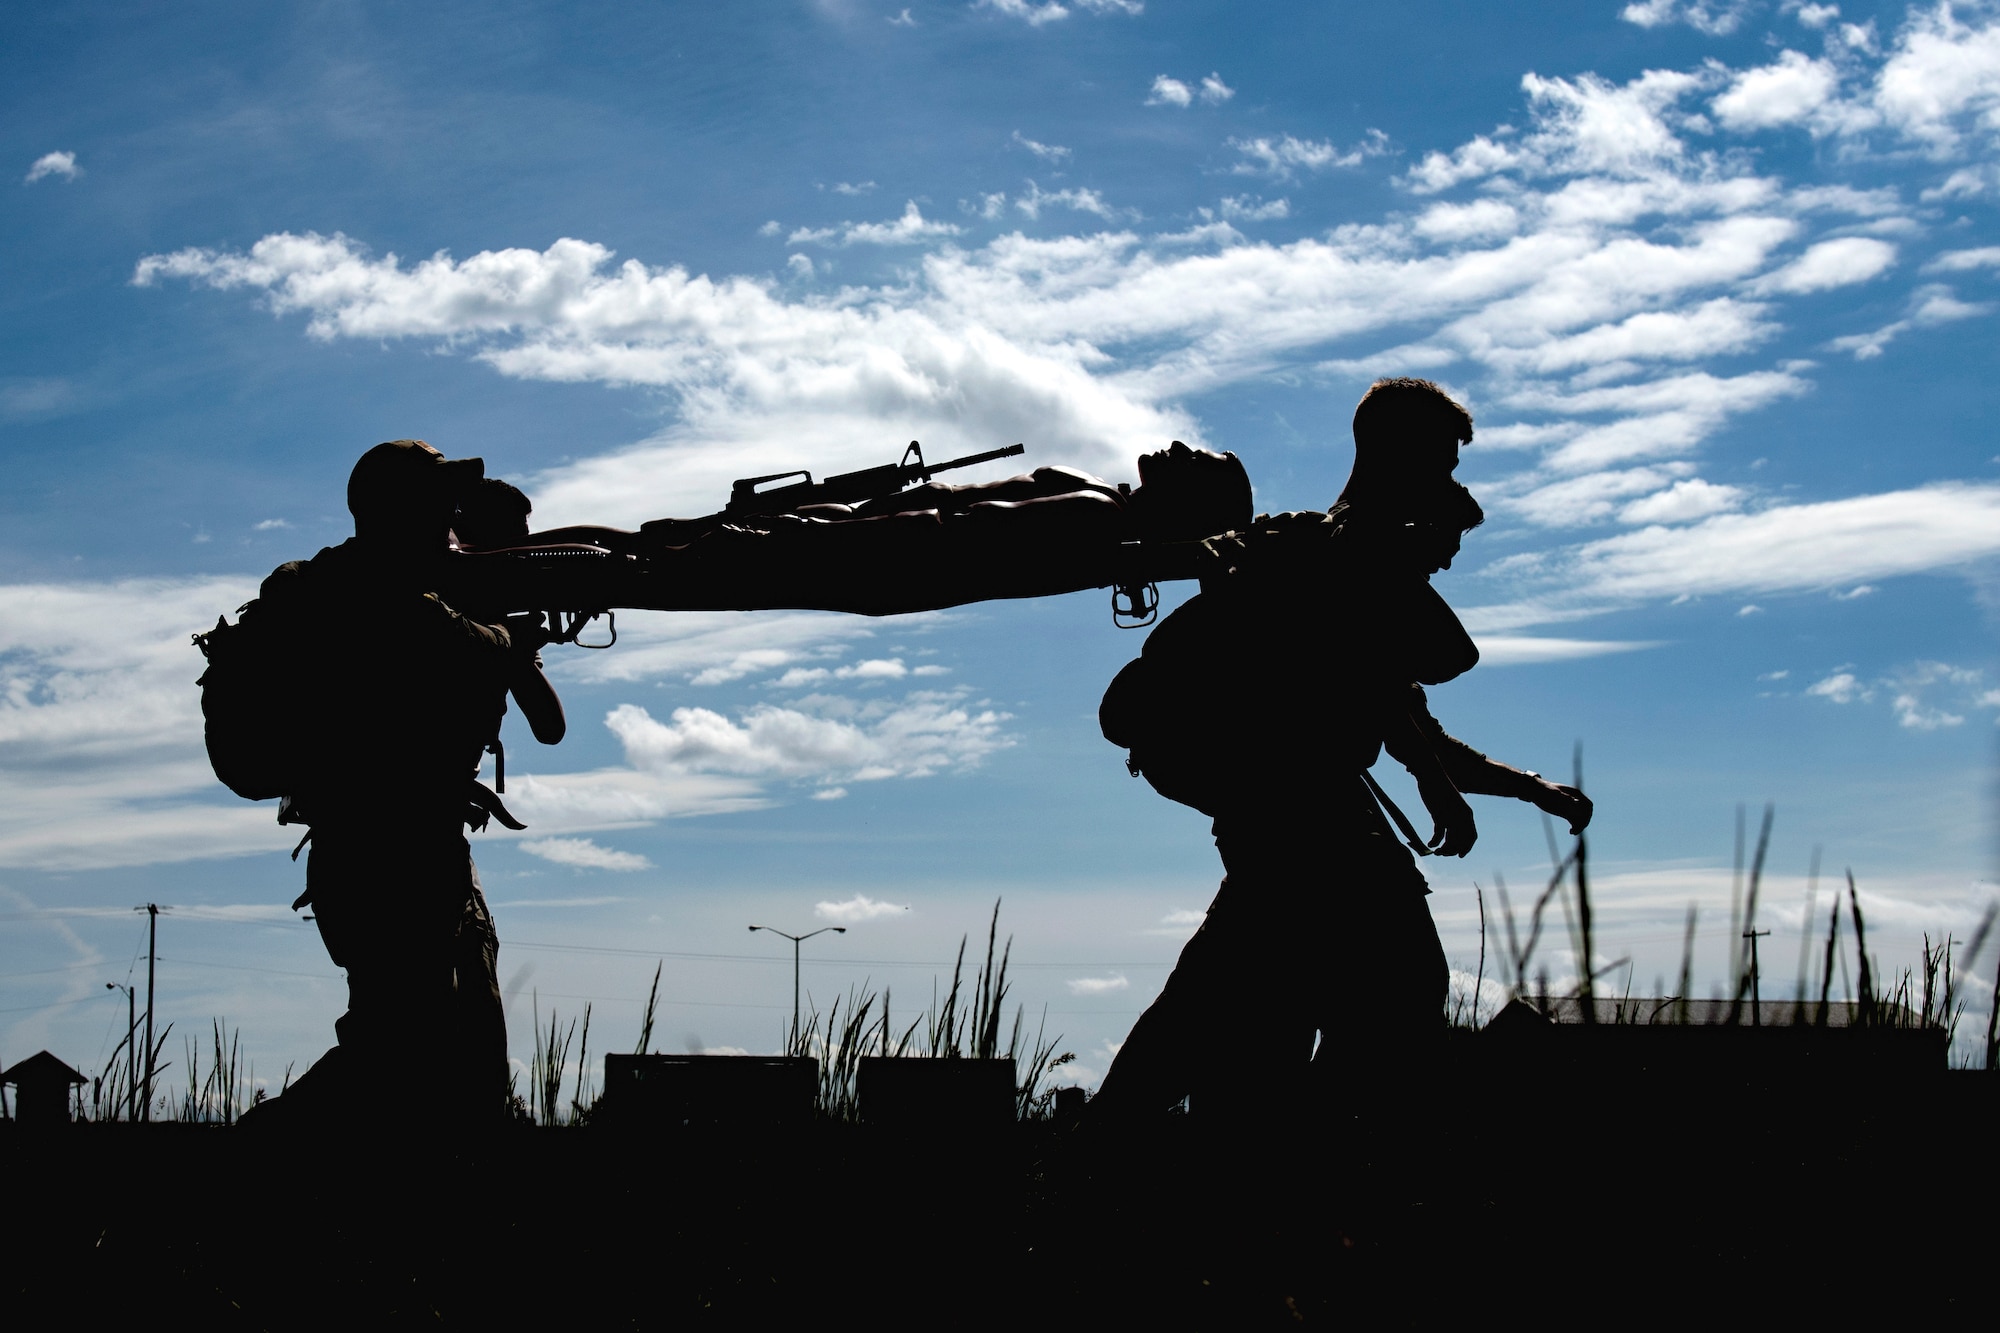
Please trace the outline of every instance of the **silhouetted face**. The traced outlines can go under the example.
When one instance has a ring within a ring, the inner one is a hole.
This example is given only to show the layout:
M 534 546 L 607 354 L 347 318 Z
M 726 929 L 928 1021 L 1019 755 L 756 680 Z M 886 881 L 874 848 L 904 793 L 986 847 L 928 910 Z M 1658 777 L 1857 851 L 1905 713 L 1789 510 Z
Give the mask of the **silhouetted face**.
M 1240 462 L 1232 456 L 1194 448 L 1177 441 L 1168 448 L 1139 456 L 1140 491 L 1133 498 L 1137 509 L 1157 521 L 1171 522 L 1179 537 L 1207 536 L 1241 527 L 1253 517 L 1249 489 Z
M 1463 533 L 1457 528 L 1432 524 L 1414 524 L 1413 528 L 1416 534 L 1419 559 L 1427 574 L 1448 570 L 1462 548 Z

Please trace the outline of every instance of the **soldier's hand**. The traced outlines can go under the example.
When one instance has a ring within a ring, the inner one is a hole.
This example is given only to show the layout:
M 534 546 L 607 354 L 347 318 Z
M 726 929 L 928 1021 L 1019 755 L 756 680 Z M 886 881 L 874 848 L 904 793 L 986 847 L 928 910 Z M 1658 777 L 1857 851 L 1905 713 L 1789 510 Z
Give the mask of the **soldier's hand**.
M 530 652 L 537 651 L 552 639 L 541 613 L 521 613 L 507 616 L 503 622 L 513 646 L 517 649 Z
M 1590 823 L 1594 812 L 1593 802 L 1580 790 L 1572 786 L 1539 779 L 1537 789 L 1531 796 L 1532 803 L 1552 816 L 1568 822 L 1570 835 L 1581 835 Z
M 1435 854 L 1463 858 L 1473 849 L 1478 835 L 1472 809 L 1461 794 L 1447 783 L 1419 782 L 1419 793 L 1434 822 L 1434 833 L 1429 844 Z

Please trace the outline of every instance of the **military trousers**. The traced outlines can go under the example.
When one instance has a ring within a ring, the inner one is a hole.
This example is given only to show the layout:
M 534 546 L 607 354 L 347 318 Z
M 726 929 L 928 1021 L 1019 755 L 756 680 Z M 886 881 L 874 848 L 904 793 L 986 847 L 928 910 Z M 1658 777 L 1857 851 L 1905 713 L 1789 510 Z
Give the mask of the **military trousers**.
M 329 830 L 316 827 L 306 876 L 316 923 L 333 962 L 348 974 L 348 1010 L 336 1023 L 342 1100 L 374 1105 L 372 1114 L 474 1123 L 500 1120 L 506 1112 L 508 1068 L 504 1011 L 497 978 L 497 935 L 465 838 L 455 830 L 388 828 Z
M 1223 817 L 1215 827 L 1227 877 L 1160 994 L 1134 1026 L 1093 1101 L 1094 1114 L 1105 1119 L 1154 1116 L 1184 1100 L 1203 1119 L 1267 1119 L 1346 1109 L 1384 1108 L 1405 1100 L 1436 1060 L 1449 972 L 1425 899 L 1425 884 L 1409 853 L 1369 820 L 1334 828 L 1302 818 Z

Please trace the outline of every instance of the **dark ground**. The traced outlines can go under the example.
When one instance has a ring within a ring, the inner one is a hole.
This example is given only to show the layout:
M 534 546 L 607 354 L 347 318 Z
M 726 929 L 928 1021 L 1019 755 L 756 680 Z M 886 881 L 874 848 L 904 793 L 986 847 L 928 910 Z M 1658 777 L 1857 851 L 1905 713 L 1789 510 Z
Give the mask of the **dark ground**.
M 1355 1139 L 1320 1121 L 1304 1136 L 1269 1123 L 1223 1138 L 1194 1116 L 1174 1117 L 1154 1134 L 1082 1137 L 1047 1123 L 926 1139 L 834 1124 L 745 1132 L 521 1129 L 480 1143 L 276 1141 L 220 1127 L 102 1125 L 35 1133 L 0 1124 L 2 1310 L 36 1324 L 166 1319 L 213 1328 L 763 1326 L 840 1321 L 887 1327 L 1064 1323 L 1151 1327 L 1430 1326 L 1529 1320 L 1549 1325 L 1730 1326 L 1749 1321 L 1987 1320 L 1994 1306 L 2000 1076 L 1934 1072 L 1868 1083 L 1766 1060 L 1760 1052 L 1699 1077 L 1668 1057 L 1617 1066 L 1489 1051 L 1413 1099 L 1403 1143 Z

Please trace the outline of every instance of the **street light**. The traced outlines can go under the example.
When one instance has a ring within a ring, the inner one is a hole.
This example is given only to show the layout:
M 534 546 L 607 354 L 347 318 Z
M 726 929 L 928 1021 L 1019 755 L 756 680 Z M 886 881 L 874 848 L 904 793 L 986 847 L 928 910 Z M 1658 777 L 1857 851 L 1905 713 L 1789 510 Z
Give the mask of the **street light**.
M 106 983 L 106 989 L 121 990 L 126 993 L 128 1000 L 128 1031 L 126 1043 L 128 1054 L 128 1122 L 136 1120 L 136 1051 L 134 1047 L 134 1037 L 136 1030 L 135 992 L 132 986 L 119 983 Z
M 792 1033 L 793 1042 L 796 1043 L 799 1030 L 800 963 L 800 946 L 804 940 L 812 938 L 822 932 L 845 933 L 845 928 L 837 926 L 824 927 L 804 935 L 794 935 L 771 927 L 753 924 L 747 928 L 753 932 L 761 930 L 780 935 L 794 943 L 794 1009 Z

